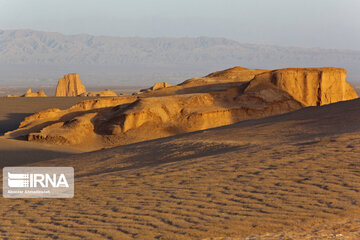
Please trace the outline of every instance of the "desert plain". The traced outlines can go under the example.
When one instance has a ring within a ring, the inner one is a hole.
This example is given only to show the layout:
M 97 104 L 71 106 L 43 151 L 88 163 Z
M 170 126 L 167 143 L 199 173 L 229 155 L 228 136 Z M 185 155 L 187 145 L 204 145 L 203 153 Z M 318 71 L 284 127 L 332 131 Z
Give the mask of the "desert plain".
M 13 199 L 1 198 L 0 213 L 0 235 L 2 239 L 360 239 L 360 100 L 352 86 L 346 82 L 346 70 L 338 68 L 321 68 L 266 70 L 236 67 L 227 70 L 215 72 L 204 77 L 189 79 L 175 86 L 160 83 L 131 95 L 104 97 L 32 97 L 0 98 L 0 146 L 0 166 L 72 166 L 75 170 L 75 197 L 70 199 Z

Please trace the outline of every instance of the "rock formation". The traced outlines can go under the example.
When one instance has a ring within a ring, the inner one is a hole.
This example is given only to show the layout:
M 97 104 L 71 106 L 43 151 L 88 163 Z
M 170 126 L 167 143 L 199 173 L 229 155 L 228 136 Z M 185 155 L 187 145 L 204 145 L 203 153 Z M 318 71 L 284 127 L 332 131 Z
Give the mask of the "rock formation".
M 25 96 L 29 96 L 33 93 L 32 92 L 31 88 L 29 88 L 24 95 L 25 98 Z
M 346 82 L 346 70 L 339 68 L 312 68 L 296 69 L 293 68 L 287 69 L 276 70 L 257 75 L 254 80 L 252 80 L 245 91 L 258 91 L 259 88 L 265 88 L 268 86 L 272 86 L 287 92 L 297 100 L 307 106 L 318 106 L 335 102 L 353 99 L 358 97 L 355 91 L 350 84 Z
M 70 74 L 64 75 L 64 78 L 60 78 L 57 85 L 56 92 L 55 96 L 77 96 L 87 91 L 85 87 L 82 83 L 77 73 L 72 73 Z
M 161 82 L 159 83 L 155 83 L 152 87 L 145 89 L 140 90 L 140 92 L 153 91 L 165 88 L 172 86 L 166 82 Z
M 96 97 L 114 97 L 118 95 L 113 91 L 108 89 L 104 90 L 106 91 L 89 92 L 85 92 L 79 95 L 79 96 Z
M 96 140 L 96 148 L 130 143 L 226 125 L 245 120 L 264 117 L 296 110 L 308 106 L 317 106 L 357 98 L 355 91 L 345 80 L 346 70 L 337 68 L 285 69 L 271 71 L 267 70 L 256 70 L 241 68 L 235 68 L 218 72 L 202 78 L 188 80 L 179 85 L 146 92 L 137 96 L 125 96 L 85 101 L 65 110 L 53 109 L 41 112 L 28 117 L 22 122 L 19 129 L 6 134 L 14 138 L 24 136 L 31 141 L 41 141 L 49 143 L 79 145 Z
M 36 93 L 33 93 L 30 87 L 27 91 L 22 97 L 45 97 L 47 96 L 44 91 L 45 90 L 40 90 Z
M 7 97 L 9 98 L 14 97 L 20 97 L 20 95 L 14 94 L 9 94 L 4 97 Z
M 171 86 L 171 85 L 165 82 L 160 82 L 162 83 L 155 83 L 153 87 L 151 87 L 151 90 L 156 90 L 164 88 Z

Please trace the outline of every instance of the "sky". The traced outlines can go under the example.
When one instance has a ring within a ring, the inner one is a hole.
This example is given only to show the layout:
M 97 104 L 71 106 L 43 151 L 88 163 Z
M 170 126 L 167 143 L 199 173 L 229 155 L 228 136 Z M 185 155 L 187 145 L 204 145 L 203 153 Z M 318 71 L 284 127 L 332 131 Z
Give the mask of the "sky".
M 285 46 L 313 47 L 360 50 L 360 0 L 0 0 L 0 29 L 29 29 L 74 34 L 85 33 L 95 35 L 154 37 L 196 37 L 200 36 L 217 37 L 223 37 L 245 43 L 263 44 Z

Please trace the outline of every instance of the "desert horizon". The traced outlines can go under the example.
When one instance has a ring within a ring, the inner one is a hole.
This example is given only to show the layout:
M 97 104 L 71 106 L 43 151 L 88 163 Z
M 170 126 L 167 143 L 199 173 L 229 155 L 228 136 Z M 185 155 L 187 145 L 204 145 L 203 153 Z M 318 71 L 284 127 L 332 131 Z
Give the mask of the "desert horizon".
M 97 1 L 0 0 L 0 183 L 2 192 L 0 203 L 0 239 L 19 240 L 76 239 L 139 240 L 298 240 L 323 239 L 360 240 L 360 55 L 359 14 L 360 2 L 351 0 L 339 1 L 319 0 L 314 2 L 277 0 L 241 1 L 186 0 L 180 1 L 108 1 L 104 4 Z

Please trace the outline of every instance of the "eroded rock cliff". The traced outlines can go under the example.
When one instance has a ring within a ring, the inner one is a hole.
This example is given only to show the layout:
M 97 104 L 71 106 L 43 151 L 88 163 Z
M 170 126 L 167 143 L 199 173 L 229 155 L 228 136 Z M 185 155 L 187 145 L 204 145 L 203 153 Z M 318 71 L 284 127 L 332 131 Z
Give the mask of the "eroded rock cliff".
M 77 96 L 87 91 L 85 87 L 82 83 L 77 73 L 69 73 L 71 74 L 64 75 L 64 78 L 60 78 L 57 85 L 55 96 Z
M 346 83 L 346 70 L 339 68 L 305 68 L 301 69 L 292 68 L 288 69 L 281 69 L 263 73 L 256 76 L 250 83 L 245 92 L 254 91 L 264 88 L 268 86 L 274 86 L 282 90 L 287 92 L 300 102 L 307 106 L 318 106 L 331 103 L 353 99 L 358 97 L 355 91 L 347 81 Z
M 31 141 L 41 141 L 49 143 L 77 145 L 94 143 L 95 148 L 125 144 L 226 125 L 249 119 L 259 118 L 288 112 L 308 106 L 317 106 L 357 98 L 355 91 L 346 81 L 346 70 L 337 68 L 285 69 L 271 71 L 265 70 L 254 70 L 242 68 L 233 68 L 228 70 L 217 72 L 202 78 L 189 80 L 179 85 L 146 92 L 137 96 L 124 96 L 85 101 L 66 110 L 52 109 L 38 113 L 28 117 L 23 121 L 18 129 L 6 135 L 13 137 L 25 137 Z

